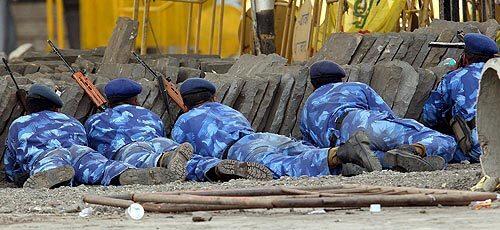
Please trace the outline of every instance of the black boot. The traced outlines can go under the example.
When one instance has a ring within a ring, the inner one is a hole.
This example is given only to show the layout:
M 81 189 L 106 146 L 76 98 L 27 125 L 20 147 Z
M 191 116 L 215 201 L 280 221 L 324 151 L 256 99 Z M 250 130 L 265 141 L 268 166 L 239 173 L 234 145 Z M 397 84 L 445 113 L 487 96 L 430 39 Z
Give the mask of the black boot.
M 70 181 L 71 181 L 75 174 L 73 167 L 68 165 L 69 166 L 64 166 L 37 173 L 29 177 L 24 183 L 23 187 L 28 188 L 38 189 L 43 188 L 55 188 L 61 186 L 66 186 L 70 185 Z
M 223 160 L 208 172 L 206 176 L 209 180 L 214 181 L 228 181 L 232 179 L 241 179 L 264 180 L 269 180 L 273 179 L 273 175 L 271 171 L 265 166 L 261 164 L 252 162 L 241 162 L 234 160 Z
M 158 167 L 153 168 L 135 169 L 128 169 L 121 174 L 118 178 L 118 183 L 113 183 L 111 184 L 124 185 L 140 184 L 143 185 L 152 185 L 163 184 L 171 182 L 178 180 L 178 176 L 174 173 L 166 168 Z
M 340 146 L 337 152 L 337 156 L 343 164 L 352 163 L 360 166 L 370 172 L 373 171 L 379 171 L 383 169 L 379 161 L 376 157 L 374 153 L 370 148 L 370 141 L 368 137 L 364 131 L 359 131 L 352 135 L 349 139 L 345 144 Z
M 411 172 L 442 170 L 445 166 L 445 161 L 442 157 L 436 156 L 430 156 L 423 158 L 417 155 L 412 151 L 407 148 L 400 148 L 392 150 L 385 153 L 384 158 L 384 164 L 387 165 L 394 170 L 404 172 Z
M 182 143 L 173 151 L 169 152 L 165 152 L 161 157 L 158 162 L 158 167 L 163 167 L 169 169 L 173 173 L 177 180 L 185 180 L 186 174 L 187 174 L 186 167 L 187 163 L 191 158 L 193 154 L 193 147 L 188 143 Z

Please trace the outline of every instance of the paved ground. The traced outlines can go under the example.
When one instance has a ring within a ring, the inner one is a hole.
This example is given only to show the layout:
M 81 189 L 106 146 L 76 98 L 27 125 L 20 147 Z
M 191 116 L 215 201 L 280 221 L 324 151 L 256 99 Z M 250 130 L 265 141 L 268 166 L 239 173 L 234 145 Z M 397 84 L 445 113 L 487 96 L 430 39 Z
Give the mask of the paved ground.
M 38 190 L 11 188 L 9 184 L 0 183 L 0 227 L 10 229 L 26 229 L 37 228 L 66 229 L 70 227 L 83 227 L 92 229 L 109 228 L 168 228 L 197 229 L 201 227 L 208 229 L 230 228 L 247 229 L 284 229 L 321 229 L 339 227 L 343 229 L 351 228 L 358 229 L 368 228 L 383 229 L 389 228 L 452 229 L 468 228 L 472 226 L 486 229 L 494 228 L 500 214 L 500 209 L 492 209 L 475 211 L 467 207 L 383 208 L 381 213 L 371 214 L 367 208 L 329 211 L 321 215 L 306 215 L 311 209 L 289 210 L 290 209 L 217 212 L 213 212 L 213 221 L 193 224 L 190 214 L 148 214 L 140 221 L 127 220 L 123 209 L 98 206 L 92 206 L 95 210 L 90 218 L 78 218 L 78 211 L 90 205 L 82 203 L 83 194 L 99 194 L 104 195 L 140 192 L 203 189 L 222 189 L 267 186 L 281 186 L 330 185 L 350 183 L 395 186 L 410 186 L 424 188 L 441 188 L 467 190 L 481 178 L 480 165 L 451 165 L 448 170 L 435 172 L 409 173 L 405 174 L 389 171 L 370 173 L 348 178 L 337 176 L 331 176 L 316 178 L 283 178 L 276 180 L 263 182 L 243 180 L 235 180 L 224 183 L 206 183 L 178 182 L 156 186 L 136 186 L 108 187 L 92 186 L 64 187 L 52 190 Z

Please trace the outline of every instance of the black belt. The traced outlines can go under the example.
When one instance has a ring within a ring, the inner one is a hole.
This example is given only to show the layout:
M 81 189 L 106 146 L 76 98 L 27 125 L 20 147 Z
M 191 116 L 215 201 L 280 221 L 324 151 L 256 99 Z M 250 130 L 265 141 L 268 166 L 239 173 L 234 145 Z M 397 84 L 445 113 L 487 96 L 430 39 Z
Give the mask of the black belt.
M 335 122 L 335 129 L 339 131 L 340 131 L 342 124 L 345 118 L 346 118 L 350 111 L 347 111 L 345 112 L 339 116 Z M 330 137 L 330 146 L 333 146 L 337 140 L 338 138 L 334 135 L 336 134 L 332 134 Z

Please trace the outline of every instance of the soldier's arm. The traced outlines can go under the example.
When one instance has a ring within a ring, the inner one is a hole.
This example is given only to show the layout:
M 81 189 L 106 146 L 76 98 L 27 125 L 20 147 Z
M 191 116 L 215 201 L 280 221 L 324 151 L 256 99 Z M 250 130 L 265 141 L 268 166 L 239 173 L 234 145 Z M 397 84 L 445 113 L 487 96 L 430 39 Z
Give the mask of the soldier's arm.
M 449 95 L 447 90 L 448 88 L 447 78 L 445 76 L 438 85 L 436 89 L 432 91 L 429 97 L 425 103 L 422 114 L 422 118 L 423 122 L 426 126 L 433 127 L 437 125 L 438 123 L 445 122 L 446 114 L 449 110 L 451 106 L 448 102 Z

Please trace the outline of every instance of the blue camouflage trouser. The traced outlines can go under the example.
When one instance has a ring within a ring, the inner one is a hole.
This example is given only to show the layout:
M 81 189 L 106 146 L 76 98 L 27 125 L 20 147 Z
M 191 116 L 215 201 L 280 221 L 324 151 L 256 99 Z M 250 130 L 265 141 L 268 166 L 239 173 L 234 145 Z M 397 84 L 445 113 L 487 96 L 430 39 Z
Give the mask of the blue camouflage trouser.
M 436 155 L 443 157 L 448 163 L 453 157 L 456 144 L 452 136 L 445 135 L 426 127 L 412 119 L 389 118 L 384 114 L 377 111 L 357 110 L 351 110 L 344 119 L 340 131 L 340 136 L 338 141 L 341 144 L 345 143 L 351 135 L 360 130 L 364 130 L 369 137 L 372 143 L 372 149 L 382 163 L 384 152 L 397 148 L 398 146 L 419 143 L 425 146 L 427 156 Z
M 30 162 L 28 162 L 30 171 L 30 175 L 56 168 L 66 166 L 72 166 L 76 172 L 72 182 L 72 185 L 84 184 L 93 185 L 99 184 L 108 186 L 114 178 L 118 176 L 126 170 L 134 167 L 120 162 L 109 160 L 101 154 L 86 146 L 74 145 L 68 149 L 66 148 L 60 148 L 44 152 Z
M 159 137 L 153 139 L 149 141 L 133 142 L 126 145 L 119 149 L 115 156 L 115 160 L 129 164 L 134 166 L 138 168 L 146 168 L 157 167 L 158 161 L 164 152 L 175 150 L 179 145 L 175 142 L 167 138 Z
M 331 172 L 328 165 L 328 148 L 319 148 L 309 145 L 307 145 L 302 142 L 294 140 L 285 136 L 269 133 L 255 133 L 242 138 L 232 145 L 228 151 L 228 159 L 236 160 L 244 162 L 254 162 L 262 164 L 269 168 L 273 173 L 273 178 L 278 178 L 282 176 L 289 176 L 293 177 L 306 176 L 320 176 L 325 175 L 338 174 L 339 170 Z

